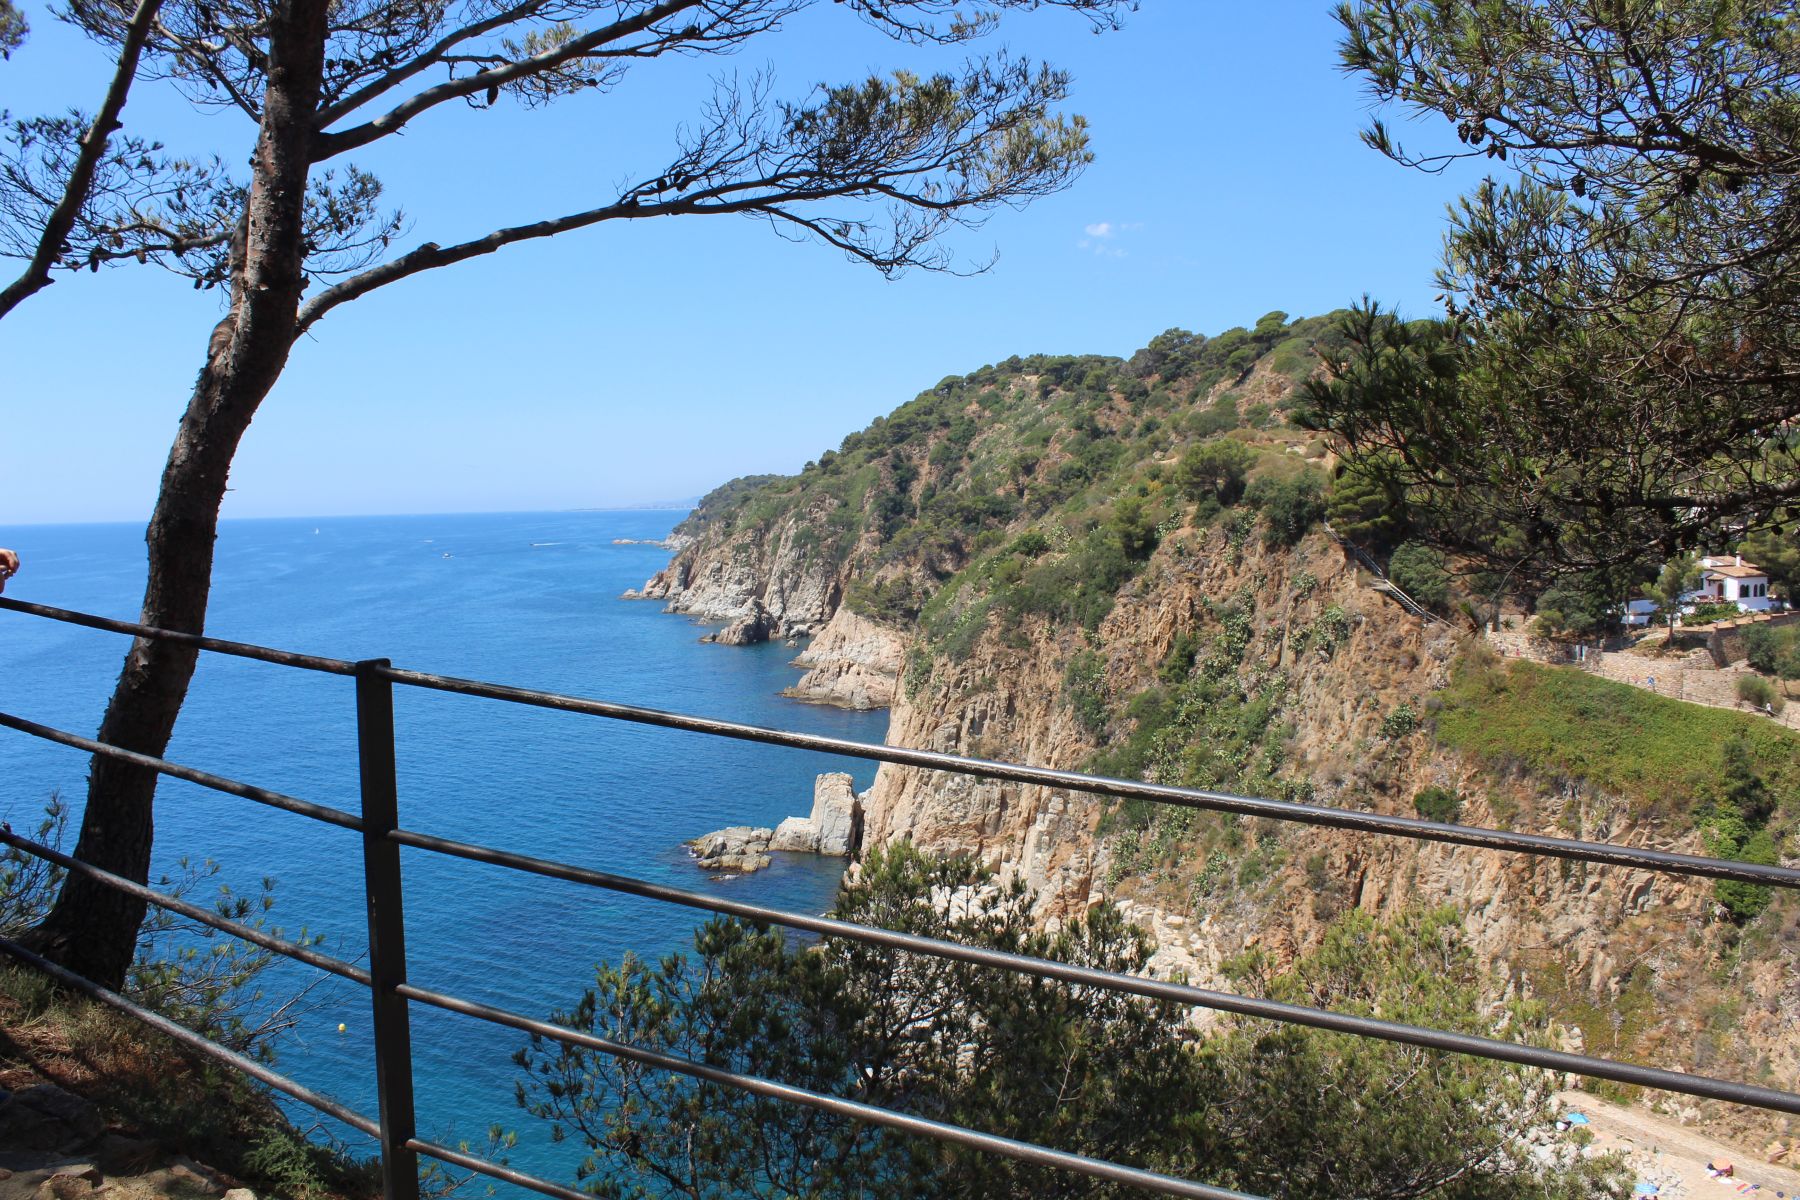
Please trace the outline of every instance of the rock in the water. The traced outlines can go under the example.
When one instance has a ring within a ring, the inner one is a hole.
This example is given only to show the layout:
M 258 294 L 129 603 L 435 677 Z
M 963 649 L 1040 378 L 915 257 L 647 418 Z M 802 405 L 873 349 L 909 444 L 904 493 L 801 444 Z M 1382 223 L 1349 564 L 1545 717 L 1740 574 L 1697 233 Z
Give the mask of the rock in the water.
M 708 870 L 747 873 L 769 866 L 768 850 L 775 831 L 766 827 L 736 826 L 717 831 L 692 840 L 687 844 L 701 867 Z
M 778 631 L 778 622 L 760 603 L 756 603 L 749 614 L 735 621 L 722 630 L 707 635 L 700 640 L 725 645 L 740 646 L 758 644 L 768 641 Z
M 854 789 L 852 777 L 845 773 L 828 773 L 817 776 L 811 816 L 786 818 L 775 830 L 769 846 L 770 850 L 818 853 L 831 856 L 852 856 L 860 847 L 862 820 L 862 805 Z
M 818 837 L 816 828 L 810 818 L 794 816 L 786 818 L 776 827 L 769 848 L 776 851 L 816 853 L 818 848 Z
M 747 852 L 740 854 L 728 854 L 701 861 L 700 865 L 706 869 L 728 874 L 746 874 L 769 867 L 771 860 L 768 854 L 757 852 Z

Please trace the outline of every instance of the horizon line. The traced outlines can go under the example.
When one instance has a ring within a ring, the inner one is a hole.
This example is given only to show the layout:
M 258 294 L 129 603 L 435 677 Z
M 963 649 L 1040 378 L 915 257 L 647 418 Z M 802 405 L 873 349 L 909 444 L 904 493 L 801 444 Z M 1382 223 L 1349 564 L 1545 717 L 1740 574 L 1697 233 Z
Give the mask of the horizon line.
M 220 524 L 245 522 L 361 520 L 382 518 L 526 515 L 565 515 L 641 512 L 687 512 L 696 507 L 699 497 L 687 500 L 610 506 L 590 506 L 548 509 L 535 508 L 474 510 L 468 509 L 392 512 L 234 516 L 220 518 Z M 19 521 L 0 522 L 0 529 L 55 528 L 118 525 L 147 525 L 149 518 L 114 518 L 110 519 Z

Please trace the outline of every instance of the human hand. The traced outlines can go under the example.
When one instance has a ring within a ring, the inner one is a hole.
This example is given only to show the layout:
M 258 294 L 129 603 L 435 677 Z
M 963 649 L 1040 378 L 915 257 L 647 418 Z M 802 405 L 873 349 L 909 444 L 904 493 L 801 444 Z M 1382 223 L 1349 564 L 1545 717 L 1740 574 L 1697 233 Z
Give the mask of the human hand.
M 0 592 L 3 592 L 6 581 L 13 575 L 17 573 L 20 567 L 19 559 L 16 553 L 10 549 L 0 548 Z

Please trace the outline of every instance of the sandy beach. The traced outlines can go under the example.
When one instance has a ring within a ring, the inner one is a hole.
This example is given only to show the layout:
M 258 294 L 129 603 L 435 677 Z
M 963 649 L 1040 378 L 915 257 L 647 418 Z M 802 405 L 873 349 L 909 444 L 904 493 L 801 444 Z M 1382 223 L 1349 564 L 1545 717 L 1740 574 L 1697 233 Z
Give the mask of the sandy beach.
M 1727 1143 L 1640 1108 L 1616 1105 L 1582 1092 L 1565 1092 L 1557 1100 L 1563 1111 L 1580 1112 L 1588 1117 L 1596 1151 L 1623 1151 L 1638 1180 L 1655 1184 L 1663 1200 L 1724 1200 L 1743 1195 L 1755 1195 L 1759 1200 L 1800 1197 L 1800 1171 L 1766 1163 L 1752 1147 Z M 1707 1163 L 1733 1163 L 1733 1176 L 1717 1180 L 1707 1174 Z

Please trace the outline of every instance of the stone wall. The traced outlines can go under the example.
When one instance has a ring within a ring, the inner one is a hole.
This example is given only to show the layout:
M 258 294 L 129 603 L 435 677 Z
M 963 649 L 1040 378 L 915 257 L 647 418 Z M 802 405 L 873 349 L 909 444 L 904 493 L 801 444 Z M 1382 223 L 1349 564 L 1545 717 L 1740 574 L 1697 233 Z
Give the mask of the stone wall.
M 1769 613 L 1749 614 L 1734 620 L 1717 622 L 1706 628 L 1707 635 L 1705 645 L 1715 665 L 1722 667 L 1745 660 L 1748 652 L 1744 634 L 1751 628 L 1757 626 L 1780 627 L 1800 622 L 1800 610 L 1778 614 Z

